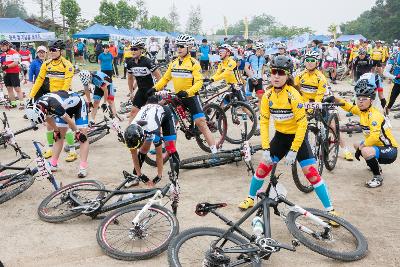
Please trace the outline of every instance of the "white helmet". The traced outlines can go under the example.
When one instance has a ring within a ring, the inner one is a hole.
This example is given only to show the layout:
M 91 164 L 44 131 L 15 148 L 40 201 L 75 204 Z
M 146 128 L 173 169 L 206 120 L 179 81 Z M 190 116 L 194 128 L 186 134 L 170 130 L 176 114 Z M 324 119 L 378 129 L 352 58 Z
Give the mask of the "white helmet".
M 238 45 L 238 42 L 235 41 L 233 44 L 234 45 Z
M 42 51 L 44 51 L 46 53 L 47 52 L 47 48 L 44 46 L 40 46 L 37 48 L 37 52 Z
M 334 39 L 330 39 L 329 43 L 335 43 L 335 40 Z
M 232 53 L 232 47 L 228 44 L 223 44 L 219 46 L 218 49 L 223 49 L 231 53 Z
M 195 41 L 193 37 L 187 34 L 180 34 L 176 39 L 176 44 L 178 45 L 182 45 L 186 47 L 194 45 L 194 41 Z
M 41 124 L 45 122 L 46 116 L 46 115 L 42 110 L 40 105 L 32 102 L 32 101 L 28 102 L 27 102 L 25 106 L 25 112 L 27 116 L 27 118 L 36 124 Z
M 143 40 L 139 39 L 138 39 L 134 41 L 133 42 L 131 46 L 132 47 L 138 47 L 143 49 L 145 48 L 145 44 Z
M 354 43 L 354 45 L 358 45 L 356 46 L 360 45 L 360 41 L 359 40 L 355 40 Z
M 319 59 L 319 53 L 315 51 L 309 51 L 305 54 L 305 58 L 313 58 L 317 60 Z
M 79 77 L 83 85 L 85 86 L 89 85 L 90 81 L 91 83 L 91 78 L 92 76 L 90 72 L 91 71 L 85 70 L 83 70 L 79 72 Z
M 287 48 L 285 44 L 283 43 L 279 43 L 277 47 L 279 49 L 285 49 L 286 51 Z
M 265 49 L 265 47 L 264 43 L 260 42 L 256 42 L 255 45 L 255 49 Z

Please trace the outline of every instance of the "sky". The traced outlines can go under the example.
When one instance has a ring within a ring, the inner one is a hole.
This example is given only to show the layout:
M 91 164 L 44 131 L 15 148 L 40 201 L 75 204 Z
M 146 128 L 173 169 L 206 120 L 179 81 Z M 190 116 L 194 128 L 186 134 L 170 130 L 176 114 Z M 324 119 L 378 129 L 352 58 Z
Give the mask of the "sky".
M 209 34 L 224 26 L 223 17 L 227 16 L 228 24 L 232 24 L 245 17 L 249 19 L 253 16 L 258 14 L 265 13 L 274 16 L 277 21 L 285 25 L 302 27 L 309 26 L 318 33 L 322 34 L 327 33 L 328 26 L 333 23 L 339 24 L 351 20 L 356 19 L 362 12 L 371 8 L 374 4 L 375 0 L 286 0 L 232 0 L 228 1 L 216 0 L 145 0 L 150 15 L 167 16 L 171 8 L 173 1 L 180 18 L 180 25 L 185 26 L 191 6 L 195 6 L 200 5 L 203 20 L 202 27 L 203 31 Z M 100 0 L 76 0 L 81 8 L 82 16 L 87 19 L 92 19 L 98 13 L 98 9 L 100 5 Z M 39 6 L 35 0 L 24 0 L 28 13 L 39 14 Z M 133 4 L 135 0 L 126 0 Z M 116 3 L 117 0 L 110 0 Z

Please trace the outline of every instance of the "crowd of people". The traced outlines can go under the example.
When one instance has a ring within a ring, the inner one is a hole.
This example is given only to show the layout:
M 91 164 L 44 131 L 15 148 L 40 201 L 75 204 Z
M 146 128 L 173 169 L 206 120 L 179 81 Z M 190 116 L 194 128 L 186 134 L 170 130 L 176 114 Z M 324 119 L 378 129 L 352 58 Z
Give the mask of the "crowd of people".
M 336 97 L 336 102 L 345 104 L 343 109 L 359 117 L 365 138 L 354 145 L 356 160 L 363 158 L 374 175 L 365 184 L 372 189 L 383 184 L 381 164 L 391 164 L 396 160 L 398 144 L 391 130 L 389 113 L 400 91 L 400 41 L 389 47 L 382 41 L 368 42 L 357 40 L 346 45 L 331 39 L 327 47 L 315 40 L 306 47 L 289 51 L 283 42 L 276 45 L 278 53 L 266 56 L 266 47 L 263 42 L 247 40 L 243 47 L 236 42 L 229 44 L 227 40 L 217 45 L 205 39 L 198 45 L 191 35 L 182 34 L 173 40 L 166 39 L 164 45 L 160 45 L 154 37 L 147 44 L 142 40 L 103 43 L 99 40 L 95 46 L 96 60 L 100 66 L 98 71 L 80 70 L 79 75 L 85 94 L 81 95 L 71 90 L 71 84 L 76 69 L 71 62 L 71 54 L 75 55 L 75 64 L 84 63 L 87 46 L 81 39 L 75 43 L 58 40 L 49 42 L 47 47 L 39 46 L 36 50 L 23 44 L 18 52 L 8 40 L 0 40 L 2 70 L 10 108 L 18 107 L 25 110 L 26 118 L 37 124 L 46 124 L 47 129 L 46 136 L 48 148 L 44 155 L 48 158 L 53 171 L 57 171 L 60 154 L 65 140 L 70 149 L 66 161 L 71 162 L 79 159 L 74 147 L 75 141 L 80 143 L 80 161 L 78 177 L 82 178 L 88 175 L 88 156 L 89 152 L 88 131 L 96 122 L 96 114 L 102 100 L 111 106 L 112 113 L 116 116 L 114 79 L 119 77 L 118 65 L 125 64 L 122 79 L 127 78 L 127 92 L 134 106 L 128 117 L 129 125 L 124 132 L 126 145 L 130 148 L 135 173 L 141 180 L 151 185 L 162 179 L 162 161 L 157 160 L 158 169 L 157 176 L 151 180 L 140 170 L 152 143 L 154 144 L 158 158 L 162 152 L 162 144 L 178 165 L 180 160 L 176 146 L 177 138 L 175 117 L 168 107 L 159 103 L 159 98 L 168 94 L 167 85 L 172 82 L 173 91 L 190 113 L 196 125 L 204 136 L 213 155 L 212 162 L 218 162 L 218 147 L 207 125 L 199 93 L 205 79 L 212 83 L 222 80 L 232 87 L 239 100 L 246 101 L 254 95 L 258 98 L 259 116 L 258 128 L 261 136 L 263 157 L 251 181 L 248 197 L 238 205 L 243 211 L 253 206 L 256 193 L 272 169 L 272 165 L 283 159 L 289 165 L 299 162 L 305 176 L 313 186 L 326 211 L 336 214 L 325 183 L 316 167 L 316 161 L 307 138 L 307 111 L 303 104 L 307 102 L 322 102 L 325 96 L 332 95 L 329 81 L 323 73 L 325 69 L 333 69 L 328 74 L 332 84 L 336 84 L 336 70 L 339 65 L 347 64 L 352 73 L 356 100 L 352 103 Z M 162 74 L 155 58 L 162 49 L 170 62 L 166 71 Z M 23 65 L 28 73 L 23 72 L 22 78 L 32 82 L 32 88 L 25 98 L 20 86 L 20 74 Z M 388 79 L 394 83 L 388 102 L 385 97 L 382 79 Z M 347 160 L 353 160 L 353 155 L 342 139 L 341 144 Z M 276 133 L 270 141 L 268 127 L 272 116 Z M 215 70 L 211 71 L 214 56 L 218 57 Z

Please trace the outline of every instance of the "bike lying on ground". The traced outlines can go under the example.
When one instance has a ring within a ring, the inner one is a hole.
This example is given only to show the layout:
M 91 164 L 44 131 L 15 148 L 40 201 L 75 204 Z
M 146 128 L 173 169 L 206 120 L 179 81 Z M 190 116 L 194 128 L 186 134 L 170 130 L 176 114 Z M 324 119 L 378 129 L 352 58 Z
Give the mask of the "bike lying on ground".
M 154 204 L 167 195 L 170 199 L 173 212 L 177 212 L 179 197 L 179 188 L 176 174 L 169 174 L 171 182 L 161 188 L 127 190 L 123 188 L 126 184 L 140 178 L 123 171 L 125 179 L 115 190 L 107 190 L 101 182 L 93 180 L 84 180 L 67 185 L 52 193 L 41 202 L 38 209 L 39 218 L 44 221 L 52 223 L 60 223 L 86 214 L 93 219 L 104 213 L 116 210 L 104 219 L 98 230 L 98 242 L 107 255 L 118 259 L 129 260 L 145 259 L 157 255 L 166 250 L 170 240 L 179 232 L 179 225 L 175 215 L 163 206 Z M 113 235 L 125 238 L 125 242 L 130 242 L 129 251 L 124 250 L 124 244 L 119 244 L 120 239 L 112 239 Z M 149 203 L 145 205 L 126 206 L 148 199 Z M 171 157 L 171 173 L 175 171 Z M 158 236 L 163 230 L 166 234 L 162 237 Z M 121 197 L 114 202 L 110 199 Z M 127 217 L 134 220 L 127 222 Z M 151 243 L 150 238 L 156 238 Z
M 336 106 L 342 106 L 343 104 L 332 103 L 334 98 L 328 96 L 323 103 L 309 102 L 311 103 L 305 103 L 305 108 L 314 111 L 310 114 L 309 114 L 306 138 L 308 138 L 315 158 L 317 162 L 317 166 L 319 174 L 322 175 L 324 165 L 328 171 L 332 171 L 335 167 L 337 162 L 338 156 L 340 139 L 339 120 L 336 110 Z M 292 174 L 294 182 L 297 188 L 304 193 L 308 193 L 313 191 L 313 187 L 306 178 L 303 173 L 299 175 L 298 170 L 300 166 L 299 164 L 292 164 Z
M 3 112 L 3 118 L 0 118 L 0 120 L 3 125 L 3 129 L 0 133 L 0 146 L 2 146 L 5 148 L 7 147 L 7 143 L 12 140 L 11 145 L 15 140 L 12 139 L 15 137 L 15 136 L 28 131 L 32 130 L 36 130 L 39 128 L 35 125 L 32 125 L 30 126 L 14 132 L 10 127 L 9 124 L 7 116 L 5 112 Z
M 110 129 L 117 131 L 118 141 L 124 143 L 123 131 L 119 123 L 121 120 L 113 115 L 110 107 L 102 105 L 103 112 L 108 113 L 109 117 L 104 114 L 104 119 L 101 121 L 89 127 L 88 136 L 89 145 L 101 139 L 110 133 Z M 75 149 L 80 149 L 80 142 L 74 142 Z M 64 151 L 67 152 L 70 150 L 68 145 L 64 146 Z
M 235 223 L 217 211 L 218 208 L 225 207 L 226 203 L 211 204 L 207 203 L 201 203 L 196 206 L 196 215 L 204 216 L 211 212 L 224 222 L 230 227 L 226 230 L 212 227 L 201 227 L 193 228 L 183 231 L 172 240 L 168 249 L 168 258 L 170 266 L 261 266 L 263 260 L 268 260 L 272 254 L 278 252 L 283 249 L 295 252 L 297 246 L 301 243 L 313 251 L 330 258 L 343 261 L 354 261 L 362 259 L 367 254 L 368 248 L 367 240 L 358 229 L 345 220 L 336 216 L 333 216 L 326 212 L 310 208 L 302 208 L 286 199 L 286 190 L 282 184 L 278 183 L 279 175 L 275 176 L 276 164 L 271 174 L 270 183 L 265 191 L 257 194 L 260 201 L 240 219 Z M 272 238 L 270 224 L 270 208 L 275 214 L 282 218 L 294 238 L 291 245 L 282 243 Z M 240 226 L 253 214 L 257 214 L 253 221 L 253 235 L 247 232 Z M 278 205 L 282 203 L 286 204 L 288 213 Z M 336 223 L 340 227 L 331 227 L 330 222 Z

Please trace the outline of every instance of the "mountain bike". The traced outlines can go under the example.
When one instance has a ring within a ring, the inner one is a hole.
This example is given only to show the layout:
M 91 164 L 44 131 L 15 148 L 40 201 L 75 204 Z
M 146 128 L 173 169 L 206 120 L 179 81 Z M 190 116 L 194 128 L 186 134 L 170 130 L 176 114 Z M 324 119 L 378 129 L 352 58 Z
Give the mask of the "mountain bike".
M 256 130 L 257 126 L 257 119 L 256 114 L 252 107 L 247 103 L 239 100 L 238 94 L 240 94 L 241 88 L 236 88 L 233 84 L 225 87 L 226 89 L 216 93 L 204 101 L 205 104 L 214 103 L 221 107 L 225 113 L 227 118 L 227 132 L 225 138 L 229 143 L 236 144 L 240 144 L 241 140 L 241 133 L 240 129 L 243 129 L 244 123 L 241 119 L 243 116 L 243 114 L 246 114 L 248 119 L 247 123 L 250 123 L 247 139 L 248 141 L 253 135 Z M 204 81 L 205 86 L 209 86 L 210 82 L 206 80 L 205 83 Z
M 179 190 L 178 179 L 172 159 L 170 161 L 170 169 L 169 173 L 170 184 L 165 187 L 156 191 L 146 204 L 142 205 L 132 205 L 118 210 L 109 214 L 102 222 L 98 228 L 97 235 L 97 242 L 105 253 L 110 257 L 122 260 L 138 260 L 151 258 L 165 251 L 173 237 L 177 235 L 179 230 L 179 224 L 176 218 L 177 209 L 179 200 Z M 168 194 L 173 212 L 172 213 L 162 205 L 162 199 Z
M 256 195 L 260 201 L 240 219 L 234 222 L 216 210 L 228 205 L 224 203 L 199 203 L 196 207 L 196 214 L 200 216 L 206 216 L 209 212 L 215 215 L 230 227 L 226 230 L 213 227 L 197 227 L 186 230 L 177 235 L 170 244 L 168 250 L 169 266 L 261 266 L 263 260 L 268 260 L 272 254 L 278 252 L 283 249 L 294 252 L 301 243 L 314 252 L 333 259 L 344 261 L 354 261 L 362 259 L 367 254 L 368 248 L 367 240 L 360 231 L 346 220 L 317 209 L 309 208 L 303 208 L 289 201 L 286 197 L 287 192 L 282 184 L 278 183 L 279 175 L 275 175 L 276 164 L 271 173 L 270 182 L 265 192 L 261 192 Z M 284 221 L 289 231 L 294 238 L 290 244 L 284 244 L 272 238 L 270 223 L 270 209 Z M 240 226 L 251 217 L 254 213 L 258 218 L 253 218 L 253 234 L 248 233 Z M 332 222 L 337 223 L 339 227 L 330 226 Z M 286 208 L 282 208 L 281 203 L 286 204 Z M 258 226 L 258 232 L 255 231 Z
M 252 162 L 252 155 L 258 151 L 262 149 L 261 145 L 252 146 L 247 139 L 247 121 L 246 114 L 243 114 L 244 118 L 243 118 L 245 125 L 245 129 L 241 131 L 242 141 L 239 148 L 232 149 L 228 150 L 222 150 L 215 154 L 211 154 L 193 157 L 186 159 L 181 160 L 180 165 L 180 169 L 193 169 L 214 167 L 232 163 L 237 163 L 241 161 L 244 161 L 247 167 L 248 172 L 251 172 L 251 174 L 254 174 L 254 168 Z M 209 161 L 213 158 L 218 158 L 217 162 Z
M 91 144 L 101 139 L 110 133 L 110 129 L 114 129 L 117 133 L 118 141 L 124 143 L 125 141 L 123 135 L 123 131 L 119 123 L 121 121 L 118 116 L 114 116 L 110 107 L 106 105 L 102 105 L 103 112 L 108 113 L 109 117 L 104 114 L 103 120 L 93 125 L 89 126 L 88 135 L 87 133 L 89 144 Z M 76 150 L 80 148 L 80 142 L 76 141 L 74 145 Z M 64 148 L 64 152 L 69 152 L 70 148 L 67 144 Z
M 39 128 L 35 125 L 32 125 L 24 128 L 15 132 L 10 128 L 7 116 L 5 112 L 3 112 L 3 118 L 0 118 L 1 124 L 3 124 L 3 129 L 0 133 L 0 146 L 2 146 L 6 148 L 8 143 L 11 141 L 11 144 L 16 141 L 13 138 L 17 135 L 32 130 L 36 130 Z
M 331 171 L 335 168 L 337 161 L 340 141 L 339 120 L 336 110 L 336 106 L 341 106 L 344 104 L 331 103 L 333 98 L 328 98 L 325 103 L 317 103 L 315 102 L 305 103 L 305 108 L 314 111 L 310 114 L 309 114 L 306 138 L 309 140 L 315 158 L 317 162 L 317 166 L 319 174 L 322 175 L 324 165 L 327 170 Z M 304 193 L 308 193 L 313 191 L 313 187 L 304 176 L 302 172 L 299 176 L 298 169 L 299 164 L 292 164 L 292 174 L 294 182 L 297 188 Z

